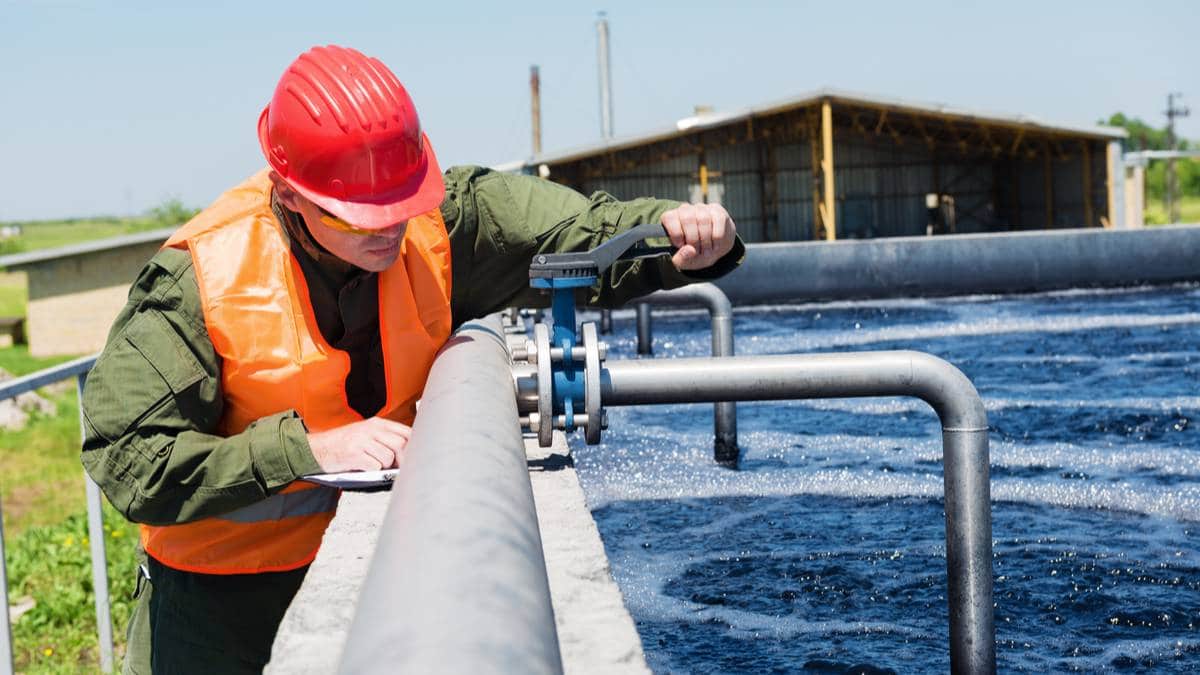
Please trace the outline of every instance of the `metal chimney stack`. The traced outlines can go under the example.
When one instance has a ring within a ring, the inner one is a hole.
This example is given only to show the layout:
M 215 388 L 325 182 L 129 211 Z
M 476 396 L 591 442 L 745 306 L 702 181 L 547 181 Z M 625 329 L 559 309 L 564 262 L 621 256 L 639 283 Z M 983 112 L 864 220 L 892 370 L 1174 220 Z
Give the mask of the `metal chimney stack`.
M 601 133 L 604 140 L 613 137 L 611 73 L 609 49 L 609 31 L 606 13 L 600 12 L 597 20 L 600 103 Z
M 542 151 L 542 140 L 540 106 L 540 84 L 539 67 L 531 64 L 530 72 L 531 113 L 532 131 L 532 150 L 535 157 L 540 155 Z

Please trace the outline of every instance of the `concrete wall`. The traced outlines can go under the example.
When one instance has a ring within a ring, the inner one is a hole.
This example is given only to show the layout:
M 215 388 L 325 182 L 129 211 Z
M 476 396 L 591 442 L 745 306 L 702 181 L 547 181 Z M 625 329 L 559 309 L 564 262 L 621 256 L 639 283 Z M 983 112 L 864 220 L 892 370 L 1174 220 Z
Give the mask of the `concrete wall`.
M 89 354 L 99 351 L 104 345 L 111 324 L 125 303 L 130 285 L 146 262 L 157 252 L 162 242 L 149 242 L 91 252 L 28 263 L 21 268 L 27 273 L 29 298 L 26 324 L 30 353 L 35 356 Z

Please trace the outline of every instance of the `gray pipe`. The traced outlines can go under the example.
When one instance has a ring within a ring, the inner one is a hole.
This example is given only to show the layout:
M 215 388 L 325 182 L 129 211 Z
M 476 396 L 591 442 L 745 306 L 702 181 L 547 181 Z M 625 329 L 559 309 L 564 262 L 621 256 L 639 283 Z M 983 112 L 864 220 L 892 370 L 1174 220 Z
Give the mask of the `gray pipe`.
M 985 408 L 972 383 L 954 366 L 936 357 L 917 351 L 851 353 L 628 361 L 609 362 L 602 374 L 601 401 L 606 406 L 646 404 L 880 396 L 915 396 L 932 405 L 942 424 L 950 623 L 951 670 L 955 673 L 994 673 L 995 659 L 992 581 L 992 551 L 987 422 Z M 525 377 L 517 382 L 527 386 Z
M 727 296 L 713 283 L 698 283 L 667 291 L 659 291 L 645 296 L 639 300 L 650 304 L 671 306 L 699 304 L 708 308 L 711 322 L 712 355 L 716 357 L 733 356 L 735 352 L 732 317 L 732 306 Z M 738 462 L 739 450 L 737 431 L 736 402 L 728 401 L 714 403 L 714 458 L 716 462 L 736 469 Z
M 1130 230 L 1086 229 L 836 241 L 750 244 L 744 264 L 716 282 L 735 303 L 801 300 L 1025 292 L 1076 287 L 1116 286 L 1200 280 L 1195 252 L 1200 249 L 1200 225 L 1179 225 Z
M 600 309 L 599 334 L 603 335 L 612 333 L 612 309 Z
M 651 355 L 653 351 L 652 316 L 649 305 L 644 302 L 639 302 L 636 307 L 637 347 L 637 351 L 639 355 Z
M 440 352 L 430 372 L 410 439 L 393 488 L 390 503 L 338 670 L 348 673 L 436 672 L 487 673 L 562 673 L 562 666 L 541 543 L 514 397 L 510 364 L 500 323 L 495 317 L 464 325 Z

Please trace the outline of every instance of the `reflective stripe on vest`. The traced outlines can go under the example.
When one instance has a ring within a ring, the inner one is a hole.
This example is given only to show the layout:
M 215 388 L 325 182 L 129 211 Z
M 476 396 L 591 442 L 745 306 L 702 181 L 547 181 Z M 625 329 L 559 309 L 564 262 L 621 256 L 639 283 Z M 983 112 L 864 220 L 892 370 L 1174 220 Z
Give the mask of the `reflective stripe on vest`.
M 350 368 L 349 355 L 329 345 L 319 331 L 304 276 L 270 207 L 271 184 L 266 169 L 224 195 L 181 228 L 164 245 L 188 250 L 192 256 L 208 335 L 220 359 L 224 412 L 216 433 L 236 435 L 257 419 L 288 410 L 297 411 L 310 431 L 326 430 L 363 419 L 348 403 L 344 384 Z M 142 527 L 142 544 L 148 554 L 172 568 L 212 574 L 234 574 L 297 569 L 312 561 L 336 506 L 338 491 L 297 480 L 270 497 L 227 514 L 178 525 Z M 440 212 L 435 210 L 409 220 L 398 259 L 392 267 L 378 274 L 380 330 L 387 396 L 379 415 L 410 425 L 433 358 L 450 333 L 450 247 Z
M 336 489 L 314 489 L 295 492 L 278 493 L 266 499 L 228 513 L 216 516 L 217 519 L 241 523 L 251 523 L 269 521 L 331 512 L 336 509 L 339 495 Z

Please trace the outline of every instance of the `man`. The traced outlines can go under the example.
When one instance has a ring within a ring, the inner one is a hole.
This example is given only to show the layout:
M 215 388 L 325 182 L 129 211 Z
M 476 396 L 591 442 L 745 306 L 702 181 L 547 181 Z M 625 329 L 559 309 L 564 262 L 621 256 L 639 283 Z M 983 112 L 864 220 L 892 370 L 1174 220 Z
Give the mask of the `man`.
M 258 137 L 269 167 L 230 191 L 178 230 L 140 274 L 87 383 L 83 404 L 87 426 L 82 462 L 118 510 L 142 526 L 141 545 L 147 555 L 128 636 L 125 672 L 259 672 L 269 658 L 274 634 L 336 508 L 338 491 L 297 480 L 312 473 L 395 467 L 400 460 L 432 359 L 455 325 L 510 305 L 546 304 L 528 285 L 527 266 L 536 252 L 590 249 L 614 234 L 643 222 L 661 221 L 678 250 L 672 258 L 616 265 L 591 293 L 591 302 L 616 306 L 652 290 L 718 276 L 738 265 L 744 251 L 729 215 L 718 206 L 693 206 L 650 199 L 619 202 L 602 193 L 589 198 L 540 179 L 460 166 L 442 174 L 406 91 L 384 64 L 350 49 L 323 46 L 301 55 L 285 72 L 259 120 Z

